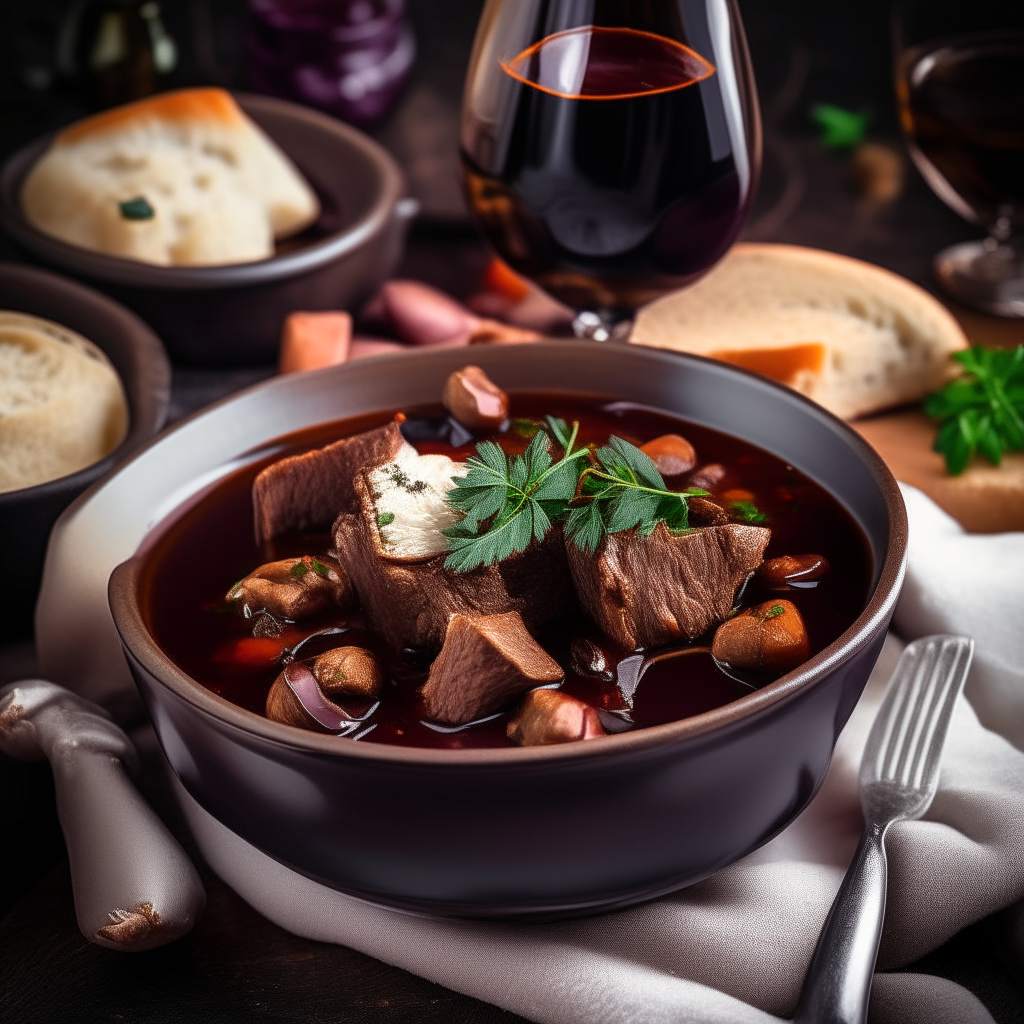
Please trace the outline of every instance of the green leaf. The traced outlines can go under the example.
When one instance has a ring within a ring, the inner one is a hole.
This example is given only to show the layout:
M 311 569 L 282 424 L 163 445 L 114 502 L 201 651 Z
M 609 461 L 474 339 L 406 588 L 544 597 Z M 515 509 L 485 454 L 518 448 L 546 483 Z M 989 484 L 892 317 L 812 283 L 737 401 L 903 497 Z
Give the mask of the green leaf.
M 621 459 L 623 464 L 646 486 L 666 491 L 666 484 L 652 459 L 638 448 L 625 440 L 613 435 L 609 440 L 609 446 Z
M 590 552 L 595 551 L 599 545 L 605 533 L 604 525 L 599 506 L 596 502 L 592 502 L 572 510 L 565 524 L 565 535 L 582 550 Z
M 300 560 L 290 567 L 288 574 L 297 579 L 301 579 L 309 572 L 309 567 L 304 562 Z
M 756 525 L 763 524 L 768 522 L 768 516 L 764 513 L 751 501 L 734 501 L 730 503 L 731 511 L 734 517 L 747 524 Z
M 139 196 L 119 203 L 119 210 L 123 219 L 140 221 L 154 219 L 155 211 L 145 197 Z
M 870 113 L 852 111 L 830 104 L 821 103 L 812 107 L 810 114 L 820 129 L 819 141 L 827 148 L 836 150 L 851 149 L 861 142 L 865 135 L 870 118 Z

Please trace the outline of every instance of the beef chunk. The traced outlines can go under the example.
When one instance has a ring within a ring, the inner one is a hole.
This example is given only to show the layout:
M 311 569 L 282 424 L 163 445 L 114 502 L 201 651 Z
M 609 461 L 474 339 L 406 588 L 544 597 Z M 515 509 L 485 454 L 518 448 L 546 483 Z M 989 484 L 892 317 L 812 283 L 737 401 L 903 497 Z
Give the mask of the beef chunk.
M 265 707 L 266 717 L 274 721 L 317 732 L 326 731 L 303 707 L 281 673 L 277 676 L 267 696 Z
M 426 715 L 433 720 L 456 725 L 464 724 L 496 711 L 514 697 L 540 685 L 559 681 L 565 675 L 559 665 L 535 642 L 518 611 L 485 616 L 452 615 L 448 622 L 443 646 L 421 691 Z
M 362 475 L 355 484 L 365 503 L 360 514 L 340 516 L 334 527 L 334 543 L 339 562 L 351 578 L 370 623 L 396 649 L 411 647 L 436 650 L 442 647 L 450 615 L 490 615 L 517 610 L 532 627 L 547 622 L 570 609 L 575 602 L 566 562 L 565 545 L 559 530 L 551 530 L 542 542 L 493 565 L 460 574 L 444 568 L 445 553 L 418 562 L 392 560 L 372 516 L 373 503 Z
M 290 558 L 262 565 L 236 584 L 226 595 L 226 599 L 248 607 L 252 612 L 265 611 L 276 617 L 294 621 L 312 616 L 331 607 L 346 608 L 355 604 L 355 591 L 347 575 L 333 558 L 304 556 L 300 558 Z
M 521 746 L 542 745 L 589 739 L 605 735 L 597 709 L 569 695 L 553 689 L 535 689 L 526 694 L 517 712 L 506 728 L 508 738 Z
M 596 552 L 585 552 L 570 542 L 567 547 L 570 568 L 580 602 L 608 638 L 626 649 L 646 648 L 698 636 L 729 614 L 737 588 L 760 563 L 771 533 L 769 529 L 737 524 L 703 527 L 681 536 L 673 536 L 662 523 L 647 538 L 624 532 L 607 535 Z
M 705 498 L 699 497 L 693 497 L 688 500 L 689 518 L 691 526 L 713 526 L 725 524 L 730 521 L 729 514 L 719 505 Z
M 302 454 L 281 459 L 262 470 L 255 479 L 252 490 L 256 539 L 259 544 L 285 531 L 308 529 L 329 524 L 341 513 L 354 512 L 359 506 L 353 487 L 353 477 L 363 469 L 393 460 L 405 443 L 396 420 L 386 425 Z
M 789 601 L 777 598 L 747 609 L 721 625 L 715 633 L 712 649 L 713 657 L 734 667 L 781 674 L 790 671 L 809 657 L 809 643 L 806 628 L 798 609 Z

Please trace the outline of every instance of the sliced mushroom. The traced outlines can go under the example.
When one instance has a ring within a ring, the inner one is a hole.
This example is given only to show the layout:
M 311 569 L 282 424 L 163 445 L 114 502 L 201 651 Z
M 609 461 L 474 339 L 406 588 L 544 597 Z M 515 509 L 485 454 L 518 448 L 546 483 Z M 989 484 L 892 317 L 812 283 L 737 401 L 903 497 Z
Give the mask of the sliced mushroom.
M 333 607 L 344 608 L 355 603 L 355 592 L 347 575 L 333 558 L 326 556 L 306 556 L 265 563 L 236 584 L 226 595 L 227 600 L 247 607 L 252 611 L 264 611 L 276 617 L 294 621 L 312 616 Z
M 697 459 L 695 450 L 691 443 L 678 434 L 665 434 L 642 445 L 640 450 L 650 457 L 663 477 L 674 477 L 690 471 L 696 465 Z
M 755 582 L 766 589 L 783 591 L 815 584 L 829 573 L 830 565 L 824 557 L 812 554 L 798 556 L 788 555 L 767 560 L 760 566 L 755 575 Z
M 467 365 L 452 373 L 447 379 L 443 393 L 443 404 L 456 420 L 471 430 L 480 431 L 497 430 L 508 416 L 508 395 L 494 384 L 482 369 L 473 365 Z
M 318 656 L 312 664 L 312 673 L 323 692 L 331 697 L 352 696 L 374 699 L 380 695 L 384 681 L 384 674 L 375 656 L 368 650 L 354 646 L 334 648 Z
M 703 490 L 712 491 L 727 476 L 727 470 L 722 464 L 712 463 L 703 466 L 691 473 L 686 482 L 688 486 Z
M 719 626 L 712 642 L 712 654 L 716 659 L 736 668 L 779 674 L 790 671 L 809 657 L 809 643 L 805 625 L 797 608 L 788 600 L 778 599 L 763 603 L 742 612 Z
M 282 671 L 275 680 L 267 696 L 265 707 L 266 717 L 274 721 L 313 731 L 324 732 L 323 728 L 316 721 L 303 707 L 286 681 Z
M 553 689 L 535 689 L 526 694 L 516 714 L 507 725 L 507 735 L 510 740 L 522 746 L 554 744 L 590 739 L 606 735 L 597 709 L 569 695 Z

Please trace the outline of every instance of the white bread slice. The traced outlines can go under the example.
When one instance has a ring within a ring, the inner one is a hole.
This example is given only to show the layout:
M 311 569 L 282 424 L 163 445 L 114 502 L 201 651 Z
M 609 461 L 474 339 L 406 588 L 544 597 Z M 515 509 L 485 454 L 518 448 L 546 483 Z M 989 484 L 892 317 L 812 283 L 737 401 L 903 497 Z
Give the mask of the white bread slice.
M 273 256 L 275 240 L 302 230 L 319 216 L 319 203 L 312 189 L 271 139 L 247 117 L 227 92 L 212 87 L 174 92 L 135 102 L 78 122 L 58 135 L 24 180 L 20 201 L 27 220 L 40 230 L 66 242 L 95 251 L 162 265 L 213 265 L 253 261 Z M 120 203 L 142 197 L 155 213 L 150 219 L 125 218 Z
M 868 263 L 816 249 L 779 244 L 739 243 L 708 275 L 690 287 L 657 299 L 638 311 L 630 342 L 713 357 L 749 369 L 791 386 L 845 419 L 917 400 L 940 387 L 957 372 L 949 354 L 967 346 L 967 340 L 957 321 L 935 298 L 902 277 Z
M 121 443 L 128 429 L 128 408 L 120 378 L 102 351 L 77 333 L 45 319 L 0 310 L 0 493 L 33 486 L 73 473 L 102 459 Z

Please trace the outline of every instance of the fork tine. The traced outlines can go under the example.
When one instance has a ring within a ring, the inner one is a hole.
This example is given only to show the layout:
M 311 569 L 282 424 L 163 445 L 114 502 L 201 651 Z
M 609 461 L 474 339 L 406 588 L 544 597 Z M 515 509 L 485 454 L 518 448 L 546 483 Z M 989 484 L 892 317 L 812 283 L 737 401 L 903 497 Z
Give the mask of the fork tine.
M 963 686 L 973 649 L 973 642 L 964 637 L 931 636 L 913 642 L 905 650 L 883 701 L 865 751 L 861 774 L 862 782 L 887 781 L 905 787 L 926 790 L 934 785 L 941 750 L 955 701 Z

